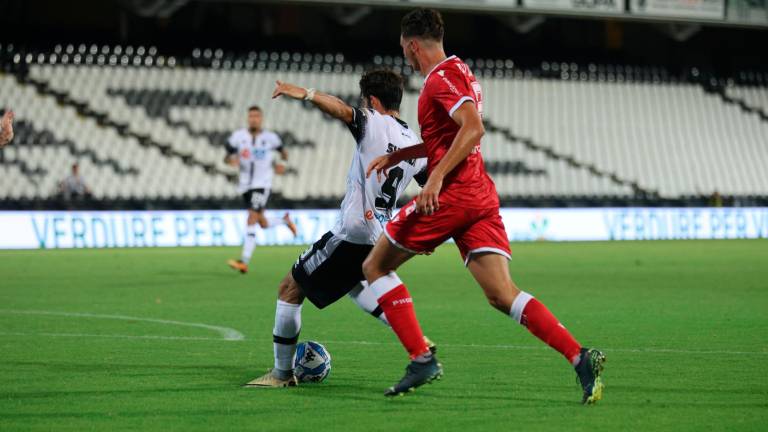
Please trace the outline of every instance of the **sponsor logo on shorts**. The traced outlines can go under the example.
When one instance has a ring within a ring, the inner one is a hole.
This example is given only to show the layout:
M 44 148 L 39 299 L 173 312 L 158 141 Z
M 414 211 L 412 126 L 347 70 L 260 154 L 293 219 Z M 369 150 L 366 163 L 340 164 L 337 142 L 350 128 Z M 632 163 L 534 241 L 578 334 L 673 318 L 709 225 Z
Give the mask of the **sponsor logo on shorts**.
M 416 210 L 416 202 L 413 202 L 412 204 L 405 208 L 405 216 L 407 217 L 411 214 Z
M 373 220 L 374 216 L 373 211 L 371 210 L 367 210 L 365 213 L 365 218 L 368 220 Z

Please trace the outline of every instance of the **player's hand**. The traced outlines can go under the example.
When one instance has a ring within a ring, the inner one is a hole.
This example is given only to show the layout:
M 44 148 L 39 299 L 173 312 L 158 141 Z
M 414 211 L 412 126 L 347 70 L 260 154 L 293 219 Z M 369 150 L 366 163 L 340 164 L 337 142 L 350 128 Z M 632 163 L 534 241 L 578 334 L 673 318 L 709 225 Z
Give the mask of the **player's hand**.
M 0 147 L 4 146 L 12 140 L 14 136 L 13 129 L 13 122 L 15 115 L 12 110 L 7 110 L 0 121 Z
M 366 178 L 369 178 L 371 173 L 375 170 L 377 175 L 377 179 L 380 183 L 382 180 L 382 173 L 386 179 L 388 169 L 395 165 L 399 162 L 391 154 L 387 154 L 382 156 L 376 157 L 368 166 L 366 172 Z
M 428 180 L 417 197 L 416 204 L 416 212 L 427 215 L 431 215 L 439 210 L 439 194 L 441 190 L 443 182 L 442 180 L 431 176 Z
M 276 82 L 276 86 L 273 92 L 272 97 L 273 99 L 277 98 L 281 96 L 286 96 L 295 99 L 303 99 L 306 97 L 307 93 L 306 89 L 302 87 L 297 86 L 293 84 L 287 83 L 277 80 Z
M 287 169 L 286 165 L 283 163 L 276 163 L 274 168 L 275 174 L 279 175 L 283 175 L 286 173 Z
M 235 168 L 239 168 L 240 163 L 239 158 L 236 154 L 232 154 L 225 157 L 224 162 L 228 165 Z

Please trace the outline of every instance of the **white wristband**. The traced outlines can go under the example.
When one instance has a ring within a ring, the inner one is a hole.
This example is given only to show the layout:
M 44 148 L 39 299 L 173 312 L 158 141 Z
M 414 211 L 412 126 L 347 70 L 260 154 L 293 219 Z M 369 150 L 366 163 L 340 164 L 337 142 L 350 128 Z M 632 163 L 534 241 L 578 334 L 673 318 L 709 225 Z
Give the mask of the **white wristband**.
M 312 101 L 314 98 L 316 91 L 314 88 L 307 88 L 306 91 L 306 96 L 305 94 L 304 100 L 308 101 Z

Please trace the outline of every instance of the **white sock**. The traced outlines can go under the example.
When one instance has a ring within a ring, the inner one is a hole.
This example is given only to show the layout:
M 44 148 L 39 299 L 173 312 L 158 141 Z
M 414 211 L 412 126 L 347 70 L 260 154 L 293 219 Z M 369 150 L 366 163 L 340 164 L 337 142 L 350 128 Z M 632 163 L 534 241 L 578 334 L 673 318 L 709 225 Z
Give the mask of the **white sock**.
M 389 273 L 377 279 L 370 284 L 368 289 L 372 291 L 375 296 L 377 300 L 392 290 L 403 284 L 395 272 L 389 272 Z
M 352 289 L 348 295 L 362 310 L 372 315 L 379 320 L 385 325 L 390 326 L 382 309 L 377 302 L 377 297 L 369 287 L 367 281 L 362 281 Z
M 513 302 L 510 312 L 510 316 L 514 319 L 519 323 L 522 324 L 522 316 L 525 308 L 528 303 L 534 297 L 526 292 L 520 291 L 517 296 Z
M 241 261 L 246 264 L 250 261 L 253 251 L 255 247 L 256 239 L 256 235 L 257 225 L 255 224 L 253 225 L 248 225 L 246 230 L 246 234 L 244 239 L 242 251 L 241 256 Z
M 275 325 L 273 331 L 273 339 L 275 363 L 274 364 L 275 369 L 282 371 L 291 371 L 294 366 L 294 359 L 297 342 L 301 327 L 301 311 L 302 305 L 292 304 L 277 299 L 275 318 Z

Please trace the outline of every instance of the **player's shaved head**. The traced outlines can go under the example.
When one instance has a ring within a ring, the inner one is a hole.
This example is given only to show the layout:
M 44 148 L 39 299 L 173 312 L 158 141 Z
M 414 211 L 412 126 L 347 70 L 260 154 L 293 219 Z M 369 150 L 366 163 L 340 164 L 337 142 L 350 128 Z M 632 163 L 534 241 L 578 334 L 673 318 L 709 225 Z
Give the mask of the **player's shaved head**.
M 386 69 L 376 69 L 365 72 L 362 76 L 359 83 L 362 97 L 368 99 L 373 96 L 379 99 L 384 109 L 398 111 L 401 103 L 403 93 L 404 83 L 403 77 L 399 74 L 393 71 Z
M 401 36 L 404 38 L 418 38 L 427 41 L 442 42 L 444 34 L 444 21 L 439 11 L 433 9 L 423 8 L 417 8 L 406 14 L 401 21 Z

